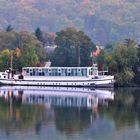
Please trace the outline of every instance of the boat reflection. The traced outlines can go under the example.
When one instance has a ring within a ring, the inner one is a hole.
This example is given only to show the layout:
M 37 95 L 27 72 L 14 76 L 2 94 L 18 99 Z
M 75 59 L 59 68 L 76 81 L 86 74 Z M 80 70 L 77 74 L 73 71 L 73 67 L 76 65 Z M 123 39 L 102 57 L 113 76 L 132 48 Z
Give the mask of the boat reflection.
M 100 116 L 100 106 L 97 106 L 100 104 L 114 100 L 114 91 L 112 90 L 82 88 L 52 87 L 19 86 L 1 86 L 0 89 L 0 133 L 6 133 L 6 137 L 14 138 L 11 136 L 18 134 L 23 134 L 35 132 L 36 135 L 41 135 L 45 131 L 44 135 L 48 134 L 46 130 L 54 130 L 54 132 L 64 135 L 71 136 L 75 134 L 81 134 L 86 129 L 90 128 L 94 123 Z M 53 139 L 52 137 L 47 139 Z
M 109 100 L 114 100 L 114 93 L 112 89 L 106 89 L 108 90 L 100 89 L 81 88 L 59 87 L 46 87 L 24 86 L 4 86 L 0 87 L 0 96 L 7 100 L 9 100 L 12 98 L 10 97 L 16 98 L 16 99 L 21 101 L 22 104 L 33 104 L 44 105 L 48 108 L 55 107 L 53 106 L 62 107 L 83 107 L 90 108 L 97 107 L 99 103 L 104 103 L 108 101 Z

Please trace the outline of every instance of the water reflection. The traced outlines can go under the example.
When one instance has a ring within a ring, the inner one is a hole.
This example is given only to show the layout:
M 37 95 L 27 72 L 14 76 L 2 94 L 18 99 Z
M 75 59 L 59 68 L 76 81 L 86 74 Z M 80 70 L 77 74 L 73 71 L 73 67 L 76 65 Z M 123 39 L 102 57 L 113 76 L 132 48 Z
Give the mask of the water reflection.
M 82 130 L 86 127 L 90 125 L 91 119 L 91 115 L 92 111 L 95 115 L 97 112 L 98 104 L 103 103 L 109 100 L 114 100 L 114 92 L 111 90 L 93 89 L 75 88 L 69 88 L 43 87 L 14 87 L 4 86 L 0 88 L 0 129 L 4 130 L 8 136 L 11 130 L 26 131 L 31 128 L 35 125 L 35 130 L 38 135 L 42 125 L 42 123 L 49 125 L 55 123 L 57 129 L 63 132 L 63 131 L 74 132 Z M 66 130 L 65 128 L 68 126 Z M 74 123 L 74 128 L 73 126 Z
M 32 104 L 44 105 L 47 107 L 59 106 L 70 107 L 81 107 L 92 108 L 93 106 L 97 107 L 98 103 L 98 102 L 103 103 L 110 99 L 111 100 L 115 99 L 114 98 L 114 93 L 112 90 L 108 89 L 109 90 L 98 89 L 80 88 L 75 88 L 57 87 L 30 87 L 16 86 L 12 87 L 6 86 L 0 88 L 0 97 L 1 97 L 10 102 L 11 102 L 11 98 L 13 101 L 14 99 L 18 101 L 19 103 L 21 100 L 21 104 Z
M 5 139 L 13 139 L 13 134 L 16 139 L 21 138 L 28 139 L 34 137 L 33 139 L 70 139 L 74 140 L 76 139 L 81 140 L 98 139 L 96 140 L 105 139 L 140 139 L 139 129 L 140 115 L 140 97 L 139 93 L 140 89 L 123 89 L 115 89 L 115 91 L 112 89 L 98 89 L 78 88 L 38 87 L 12 87 L 7 86 L 3 87 L 0 87 L 0 139 L 2 135 Z

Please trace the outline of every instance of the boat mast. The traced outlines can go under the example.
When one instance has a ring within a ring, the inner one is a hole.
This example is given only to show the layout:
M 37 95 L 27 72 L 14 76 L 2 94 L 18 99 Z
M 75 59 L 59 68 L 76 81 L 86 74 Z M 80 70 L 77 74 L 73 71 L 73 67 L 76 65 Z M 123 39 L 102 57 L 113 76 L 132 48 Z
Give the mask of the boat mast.
M 78 66 L 79 68 L 81 64 L 80 51 L 80 46 L 78 46 Z

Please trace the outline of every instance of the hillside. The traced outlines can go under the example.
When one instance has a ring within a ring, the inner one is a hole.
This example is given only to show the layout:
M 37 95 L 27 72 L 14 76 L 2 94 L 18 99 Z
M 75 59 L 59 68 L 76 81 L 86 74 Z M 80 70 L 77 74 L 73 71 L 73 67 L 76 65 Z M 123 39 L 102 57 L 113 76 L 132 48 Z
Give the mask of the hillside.
M 67 27 L 74 26 L 79 29 L 83 31 L 90 36 L 95 43 L 105 44 L 109 42 L 112 42 L 125 39 L 126 38 L 130 38 L 135 40 L 139 42 L 140 31 L 139 26 L 140 28 L 140 18 L 139 14 L 140 0 L 0 0 L 0 28 L 2 29 L 6 28 L 9 24 L 17 30 L 22 30 L 26 29 L 27 30 L 34 31 L 38 26 L 43 30 L 50 32 L 56 32 Z

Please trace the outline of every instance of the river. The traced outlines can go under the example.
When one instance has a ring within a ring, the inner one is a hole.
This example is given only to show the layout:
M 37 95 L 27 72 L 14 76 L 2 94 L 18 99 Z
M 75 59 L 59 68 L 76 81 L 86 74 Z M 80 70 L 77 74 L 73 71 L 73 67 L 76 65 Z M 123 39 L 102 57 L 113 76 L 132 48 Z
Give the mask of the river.
M 131 88 L 109 89 L 95 89 L 73 88 L 45 87 L 12 87 L 6 86 L 4 87 L 0 87 L 0 139 L 5 140 L 130 140 L 136 140 L 140 139 L 140 88 Z

